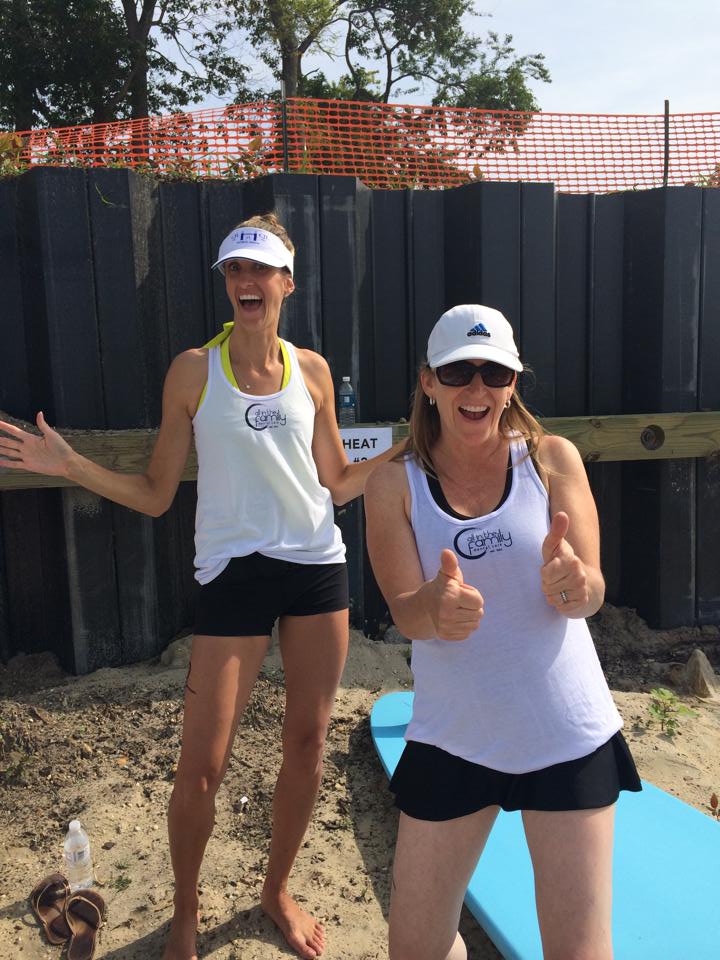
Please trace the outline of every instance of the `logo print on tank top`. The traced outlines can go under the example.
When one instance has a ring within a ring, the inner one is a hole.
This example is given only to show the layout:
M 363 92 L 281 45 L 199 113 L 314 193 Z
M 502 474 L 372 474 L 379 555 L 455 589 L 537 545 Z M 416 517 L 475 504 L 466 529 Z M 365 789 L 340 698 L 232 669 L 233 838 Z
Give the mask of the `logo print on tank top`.
M 248 406 L 245 416 L 246 423 L 255 431 L 261 431 L 271 428 L 285 427 L 288 418 L 283 414 L 281 409 L 271 407 L 262 403 L 255 403 Z
M 513 545 L 512 536 L 509 532 L 505 533 L 499 528 L 493 531 L 474 528 L 470 528 L 460 531 L 455 537 L 453 543 L 455 551 L 464 558 L 470 560 L 482 558 L 488 553 L 499 552 Z

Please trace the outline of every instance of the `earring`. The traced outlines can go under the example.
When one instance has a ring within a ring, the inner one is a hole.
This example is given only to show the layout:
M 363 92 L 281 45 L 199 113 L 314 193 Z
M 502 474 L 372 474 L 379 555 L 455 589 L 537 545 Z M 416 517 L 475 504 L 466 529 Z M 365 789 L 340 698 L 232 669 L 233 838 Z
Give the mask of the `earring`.
M 511 400 L 509 399 L 507 399 L 504 406 L 506 408 L 504 409 L 509 409 L 511 405 Z
M 429 398 L 429 402 L 430 406 L 434 406 L 436 405 L 436 401 L 434 397 L 430 396 Z

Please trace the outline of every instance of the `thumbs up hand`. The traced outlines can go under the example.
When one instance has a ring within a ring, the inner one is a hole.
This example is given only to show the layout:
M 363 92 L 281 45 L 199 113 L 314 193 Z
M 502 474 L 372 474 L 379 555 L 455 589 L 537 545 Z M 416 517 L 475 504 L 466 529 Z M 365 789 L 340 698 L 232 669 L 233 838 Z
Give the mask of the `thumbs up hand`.
M 445 549 L 441 552 L 439 572 L 442 572 L 447 578 L 456 580 L 460 584 L 464 584 L 464 578 L 458 562 L 456 554 L 450 549 Z
M 452 641 L 463 641 L 478 627 L 483 615 L 484 600 L 479 591 L 470 585 L 465 585 L 462 573 L 455 554 L 452 550 L 446 549 L 441 552 L 439 570 L 431 584 L 428 612 L 433 624 L 438 639 Z
M 563 512 L 559 512 L 553 516 L 550 529 L 542 544 L 542 560 L 541 575 L 542 589 L 546 596 L 547 602 L 561 613 L 567 616 L 586 606 L 589 600 L 589 591 L 585 566 L 575 553 L 571 545 L 565 538 L 569 528 L 569 516 Z

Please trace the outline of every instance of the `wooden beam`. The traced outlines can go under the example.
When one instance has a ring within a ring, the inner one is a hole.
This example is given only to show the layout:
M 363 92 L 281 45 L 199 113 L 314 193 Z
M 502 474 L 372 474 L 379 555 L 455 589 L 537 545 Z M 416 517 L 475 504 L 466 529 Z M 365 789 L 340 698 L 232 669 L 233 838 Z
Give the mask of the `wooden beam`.
M 720 453 L 720 411 L 670 414 L 641 414 L 571 418 L 545 418 L 541 423 L 550 432 L 565 436 L 575 444 L 586 462 L 702 458 L 710 457 Z
M 158 433 L 157 429 L 128 429 L 124 430 L 62 430 L 58 431 L 72 446 L 76 452 L 107 468 L 123 473 L 139 473 L 145 470 Z M 47 476 L 0 467 L 0 490 L 65 487 L 75 486 L 69 481 L 60 477 Z M 193 446 L 181 480 L 194 480 L 197 475 L 197 462 Z M 36 429 L 13 418 L 15 424 L 36 433 Z M 0 419 L 9 419 L 4 415 L 0 415 Z
M 568 418 L 546 418 L 541 421 L 547 431 L 567 437 L 575 444 L 586 462 L 668 459 L 720 456 L 720 411 L 677 414 L 645 414 Z M 64 430 L 60 431 L 77 452 L 110 469 L 125 473 L 143 472 L 147 463 L 157 434 L 156 430 L 131 429 L 98 431 Z M 0 490 L 31 489 L 72 486 L 69 481 L 0 467 Z M 197 466 L 195 453 L 192 449 L 181 480 L 196 480 Z M 408 424 L 403 422 L 391 424 L 395 442 L 407 435 Z M 26 429 L 36 430 L 25 423 L 8 417 L 0 412 L 0 418 L 8 420 Z M 379 424 L 358 424 L 358 427 L 373 427 Z
M 720 454 L 720 411 L 677 414 L 641 414 L 568 418 L 545 418 L 541 420 L 542 426 L 550 433 L 564 436 L 574 443 L 586 462 L 670 459 L 708 457 Z M 393 439 L 407 435 L 407 424 L 393 424 Z

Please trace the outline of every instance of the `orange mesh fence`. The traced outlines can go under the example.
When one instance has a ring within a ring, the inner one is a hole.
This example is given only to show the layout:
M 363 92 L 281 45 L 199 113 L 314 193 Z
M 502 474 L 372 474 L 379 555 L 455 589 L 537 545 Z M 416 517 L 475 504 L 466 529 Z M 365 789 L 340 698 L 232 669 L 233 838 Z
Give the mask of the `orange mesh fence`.
M 31 131 L 19 134 L 23 139 L 19 160 L 30 165 L 47 165 L 103 167 L 119 166 L 150 169 L 166 175 L 220 177 L 236 175 L 245 178 L 281 170 L 283 165 L 281 111 L 278 105 L 271 103 L 237 105 L 145 119 Z
M 147 168 L 167 176 L 250 177 L 280 171 L 353 175 L 375 188 L 445 188 L 476 180 L 551 182 L 565 192 L 600 192 L 661 186 L 664 181 L 667 148 L 667 184 L 720 185 L 720 113 L 674 114 L 666 125 L 664 115 L 606 115 L 511 112 L 322 100 L 290 99 L 285 108 L 274 102 L 234 105 L 169 116 L 21 133 L 18 162 L 29 165 L 125 166 Z

